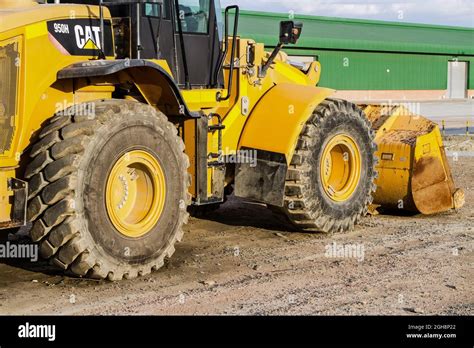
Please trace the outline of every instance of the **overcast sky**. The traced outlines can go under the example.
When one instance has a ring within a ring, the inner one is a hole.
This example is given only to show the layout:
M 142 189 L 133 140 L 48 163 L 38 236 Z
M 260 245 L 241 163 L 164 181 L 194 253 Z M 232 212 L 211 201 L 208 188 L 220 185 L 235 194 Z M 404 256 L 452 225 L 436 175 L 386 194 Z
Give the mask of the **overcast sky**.
M 296 14 L 303 14 L 351 18 L 369 19 L 421 23 L 458 26 L 474 27 L 474 0 L 364 0 L 243 0 L 221 0 L 222 7 L 232 4 L 237 4 L 243 9 L 273 12 L 288 12 L 292 11 Z

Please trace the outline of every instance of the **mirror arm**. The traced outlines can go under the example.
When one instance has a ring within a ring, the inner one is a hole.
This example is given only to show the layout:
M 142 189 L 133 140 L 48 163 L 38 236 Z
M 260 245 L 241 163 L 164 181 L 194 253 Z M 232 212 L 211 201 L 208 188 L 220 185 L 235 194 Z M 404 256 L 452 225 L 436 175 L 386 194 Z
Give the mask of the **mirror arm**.
M 274 62 L 275 59 L 283 47 L 284 45 L 283 43 L 279 43 L 270 56 L 265 64 L 260 68 L 259 73 L 259 78 L 263 78 L 265 77 L 267 72 L 270 67 Z

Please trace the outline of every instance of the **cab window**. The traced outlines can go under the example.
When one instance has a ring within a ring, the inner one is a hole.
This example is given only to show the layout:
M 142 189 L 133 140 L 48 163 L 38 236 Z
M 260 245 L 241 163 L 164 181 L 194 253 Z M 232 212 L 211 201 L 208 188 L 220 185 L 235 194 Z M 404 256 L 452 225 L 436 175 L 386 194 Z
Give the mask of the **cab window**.
M 171 1 L 173 0 L 164 0 L 161 5 L 156 3 L 145 3 L 143 7 L 144 9 L 144 15 L 147 17 L 151 17 L 162 18 L 168 21 L 171 17 L 170 10 Z M 163 15 L 160 13 L 163 12 Z
M 178 16 L 181 21 L 182 31 L 186 33 L 207 34 L 209 29 L 210 5 L 210 0 L 179 0 L 178 3 L 179 3 Z
M 161 15 L 161 8 L 159 4 L 147 3 L 145 5 L 145 16 L 150 17 L 158 17 L 158 19 Z

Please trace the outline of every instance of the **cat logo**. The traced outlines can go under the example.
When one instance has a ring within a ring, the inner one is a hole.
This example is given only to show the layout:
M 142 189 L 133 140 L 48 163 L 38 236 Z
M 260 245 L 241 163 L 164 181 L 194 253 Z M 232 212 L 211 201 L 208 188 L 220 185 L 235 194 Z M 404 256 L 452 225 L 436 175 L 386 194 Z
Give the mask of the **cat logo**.
M 100 21 L 95 19 L 82 19 L 57 20 L 48 22 L 48 30 L 51 43 L 61 52 L 67 55 L 96 57 L 100 55 L 102 50 L 101 43 L 101 30 Z M 104 23 L 104 34 L 105 48 L 103 53 L 108 57 L 114 55 L 113 46 L 112 30 L 110 21 L 106 20 Z
M 96 26 L 86 26 L 84 27 L 80 25 L 76 25 L 74 28 L 75 35 L 77 47 L 80 49 L 97 50 L 101 49 L 100 40 L 100 27 Z

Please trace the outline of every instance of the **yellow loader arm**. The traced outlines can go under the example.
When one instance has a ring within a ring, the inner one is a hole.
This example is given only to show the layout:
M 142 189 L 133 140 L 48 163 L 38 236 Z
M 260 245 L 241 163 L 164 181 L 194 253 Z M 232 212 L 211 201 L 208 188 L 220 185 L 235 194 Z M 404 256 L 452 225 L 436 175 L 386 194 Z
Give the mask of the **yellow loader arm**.
M 389 105 L 359 105 L 363 110 L 372 123 L 376 135 L 375 140 L 378 146 L 376 154 L 379 160 L 377 167 L 378 177 L 376 181 L 377 187 L 374 198 L 374 203 L 378 205 L 415 211 L 425 214 L 432 214 L 462 207 L 464 203 L 464 193 L 460 188 L 456 190 L 442 141 L 440 130 L 436 124 L 421 116 L 413 114 L 403 106 Z

